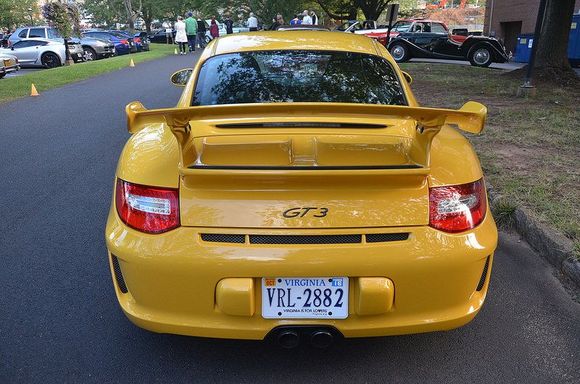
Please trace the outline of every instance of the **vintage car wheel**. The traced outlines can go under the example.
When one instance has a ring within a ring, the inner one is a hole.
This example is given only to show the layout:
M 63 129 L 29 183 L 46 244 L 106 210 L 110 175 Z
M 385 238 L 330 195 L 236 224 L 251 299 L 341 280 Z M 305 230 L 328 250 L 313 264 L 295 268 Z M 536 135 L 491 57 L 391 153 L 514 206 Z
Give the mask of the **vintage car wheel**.
M 472 66 L 476 66 L 483 67 L 488 67 L 492 62 L 492 55 L 491 51 L 488 47 L 479 45 L 471 49 L 469 53 L 468 58 Z
M 390 49 L 390 51 L 391 55 L 396 62 L 404 62 L 409 60 L 410 58 L 409 50 L 405 44 L 398 43 L 393 45 Z
M 55 68 L 60 66 L 61 64 L 60 58 L 54 53 L 50 52 L 49 52 L 42 54 L 41 61 L 42 65 L 47 68 Z
M 84 50 L 85 57 L 86 61 L 93 61 L 97 59 L 97 55 L 94 49 L 87 47 L 85 47 Z

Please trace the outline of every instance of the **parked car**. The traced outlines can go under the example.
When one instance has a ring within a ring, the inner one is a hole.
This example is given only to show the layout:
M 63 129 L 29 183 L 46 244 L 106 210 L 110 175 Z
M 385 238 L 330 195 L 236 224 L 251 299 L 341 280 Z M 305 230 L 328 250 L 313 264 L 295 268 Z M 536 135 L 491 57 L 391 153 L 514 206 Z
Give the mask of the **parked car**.
M 494 62 L 502 63 L 509 61 L 509 56 L 506 52 L 504 47 L 496 38 L 481 36 L 461 36 L 464 42 L 459 42 L 449 34 L 448 30 L 444 29 L 439 23 L 433 23 L 427 20 L 415 20 L 410 23 L 402 24 L 396 23 L 396 37 L 392 38 L 387 47 L 396 61 L 400 63 L 415 57 L 420 58 L 432 58 L 454 60 L 469 60 L 472 66 L 487 67 Z
M 55 28 L 44 26 L 36 26 L 34 27 L 22 27 L 17 29 L 10 37 L 8 41 L 8 45 L 11 46 L 20 41 L 34 39 L 41 39 L 55 41 L 64 44 L 64 39 Z M 79 39 L 72 38 L 67 39 L 67 43 L 71 57 L 75 63 L 85 61 L 85 53 L 83 48 Z
M 0 55 L 1 53 L 12 55 L 17 57 L 21 67 L 37 67 L 54 68 L 63 65 L 66 61 L 64 44 L 60 42 L 47 39 L 25 39 L 12 44 L 10 48 L 4 48 L 0 49 Z
M 85 59 L 88 61 L 98 60 L 99 59 L 111 57 L 115 55 L 115 45 L 111 42 L 107 40 L 88 37 L 82 37 L 80 40 L 80 44 L 82 45 L 84 52 Z
M 350 20 L 335 28 L 335 32 L 336 31 L 359 34 L 378 40 L 381 44 L 386 45 L 387 41 L 388 30 L 388 26 L 384 25 L 378 25 L 376 21 L 372 20 L 356 21 L 358 20 Z
M 128 131 L 132 134 L 119 157 L 105 237 L 114 293 L 123 311 L 135 325 L 157 332 L 209 337 L 255 339 L 269 338 L 288 348 L 303 341 L 322 347 L 341 337 L 366 337 L 448 330 L 469 323 L 482 308 L 488 289 L 498 234 L 488 203 L 482 168 L 470 141 L 460 132 L 481 133 L 488 113 L 484 105 L 470 101 L 458 110 L 420 107 L 410 88 L 411 78 L 401 70 L 384 46 L 371 39 L 353 34 L 318 31 L 277 31 L 227 35 L 211 42 L 195 66 L 172 74 L 172 82 L 185 88 L 176 108 L 147 110 L 139 101 L 126 106 Z
M 141 46 L 143 51 L 149 51 L 150 49 L 150 41 L 146 31 L 142 31 L 141 32 L 137 32 L 133 35 L 135 39 L 140 39 Z
M 233 29 L 233 33 L 240 33 L 249 32 L 249 28 L 241 23 L 234 23 L 233 26 L 232 31 Z
M 457 28 L 450 31 L 446 24 L 440 21 L 432 20 L 421 18 L 417 18 L 413 19 L 401 19 L 396 22 L 393 27 L 390 35 L 392 39 L 402 33 L 418 32 L 429 33 L 449 34 L 452 40 L 459 43 L 463 43 L 469 35 L 478 35 L 474 33 L 470 33 L 465 29 Z
M 126 39 L 130 42 L 131 48 L 130 52 L 133 53 L 143 51 L 142 43 L 140 38 L 132 36 L 129 32 L 120 30 L 109 30 L 108 32 L 122 39 Z
M 107 31 L 97 30 L 90 30 L 82 32 L 82 37 L 87 37 L 99 39 L 111 42 L 114 46 L 116 55 L 122 55 L 131 53 L 131 51 L 135 49 L 132 39 L 121 37 Z
M 19 62 L 17 57 L 0 51 L 0 79 L 6 76 L 6 74 L 20 70 Z
M 10 36 L 8 40 L 8 45 L 11 46 L 17 42 L 21 40 L 28 39 L 47 39 L 54 40 L 62 42 L 64 41 L 62 35 L 54 28 L 46 26 L 35 26 L 33 27 L 25 27 L 17 28 Z
M 174 43 L 174 40 L 176 32 L 173 29 L 171 33 L 172 36 L 169 40 L 166 31 L 166 29 L 161 29 L 159 30 L 151 31 L 151 33 L 147 35 L 151 43 L 157 43 L 162 44 L 171 43 L 169 44 Z

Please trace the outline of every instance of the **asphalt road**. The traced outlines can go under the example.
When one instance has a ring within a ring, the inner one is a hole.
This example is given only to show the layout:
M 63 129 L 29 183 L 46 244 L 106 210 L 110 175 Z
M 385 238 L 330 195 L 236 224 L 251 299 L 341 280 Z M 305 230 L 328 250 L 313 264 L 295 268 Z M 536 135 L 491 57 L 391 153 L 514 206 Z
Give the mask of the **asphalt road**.
M 40 97 L 22 99 L 0 106 L 0 171 L 1 189 L 0 212 L 0 287 L 0 383 L 86 383 L 287 382 L 516 383 L 580 383 L 580 305 L 574 302 L 553 275 L 552 269 L 537 255 L 511 235 L 502 234 L 493 270 L 491 286 L 486 304 L 475 321 L 460 329 L 447 332 L 384 338 L 349 340 L 322 351 L 304 347 L 287 352 L 259 342 L 216 340 L 154 334 L 138 329 L 126 320 L 116 302 L 108 268 L 103 232 L 111 197 L 116 160 L 127 137 L 123 107 L 137 98 L 148 107 L 172 106 L 176 103 L 181 90 L 169 84 L 168 77 L 173 71 L 191 65 L 192 57 L 173 56 L 44 93 Z

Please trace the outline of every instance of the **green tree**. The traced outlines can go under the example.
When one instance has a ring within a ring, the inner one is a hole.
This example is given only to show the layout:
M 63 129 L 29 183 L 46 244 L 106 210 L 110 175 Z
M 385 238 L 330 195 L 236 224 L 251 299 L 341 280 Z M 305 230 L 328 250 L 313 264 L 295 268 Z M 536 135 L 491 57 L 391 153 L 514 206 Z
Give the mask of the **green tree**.
M 42 11 L 42 15 L 53 28 L 57 29 L 64 39 L 66 61 L 66 65 L 71 65 L 73 62 L 68 47 L 68 39 L 79 32 L 80 15 L 78 7 L 73 3 L 63 3 L 54 1 L 43 4 Z
M 86 0 L 83 5 L 83 9 L 87 12 L 85 13 L 92 15 L 93 22 L 98 25 L 103 25 L 108 27 L 118 23 L 124 22 L 124 6 L 122 0 Z
M 11 30 L 22 25 L 29 25 L 31 21 L 31 13 L 34 14 L 38 12 L 37 0 L 0 0 L 0 28 L 7 28 Z M 32 8 L 32 12 L 27 11 Z

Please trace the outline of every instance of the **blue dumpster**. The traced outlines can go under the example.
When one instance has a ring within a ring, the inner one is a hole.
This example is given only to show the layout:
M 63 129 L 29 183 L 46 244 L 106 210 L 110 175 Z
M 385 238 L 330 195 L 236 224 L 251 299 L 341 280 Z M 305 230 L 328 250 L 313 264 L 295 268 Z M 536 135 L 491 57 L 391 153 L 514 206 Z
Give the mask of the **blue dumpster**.
M 580 14 L 573 16 L 572 21 L 569 38 L 568 51 L 568 57 L 571 65 L 576 66 L 580 65 Z
M 513 59 L 516 62 L 522 63 L 526 63 L 529 61 L 532 49 L 533 40 L 534 34 L 522 34 L 517 37 L 517 42 Z

